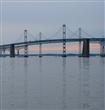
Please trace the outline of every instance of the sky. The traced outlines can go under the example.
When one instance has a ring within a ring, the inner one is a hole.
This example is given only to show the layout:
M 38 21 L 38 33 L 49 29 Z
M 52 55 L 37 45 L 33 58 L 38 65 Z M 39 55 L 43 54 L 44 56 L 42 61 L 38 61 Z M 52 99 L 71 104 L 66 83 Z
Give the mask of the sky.
M 90 2 L 85 0 L 80 0 L 82 1 L 76 0 L 75 0 L 72 2 L 70 2 L 71 0 L 68 0 L 69 2 L 61 2 L 58 0 L 56 0 L 60 2 L 50 2 L 51 0 L 44 2 L 43 3 L 44 0 L 41 2 L 35 2 L 35 0 L 31 0 L 31 2 L 22 2 L 23 0 L 16 2 L 15 3 L 16 0 L 9 2 L 9 0 L 4 0 L 4 2 L 2 4 L 2 41 L 0 41 L 3 44 L 7 43 L 18 42 L 18 39 L 22 39 L 21 40 L 24 38 L 23 31 L 24 33 L 24 29 L 26 29 L 37 39 L 39 31 L 43 33 L 45 38 L 51 38 L 52 35 L 56 33 L 57 30 L 62 27 L 62 24 L 66 24 L 69 29 L 75 32 L 80 27 L 91 35 L 98 37 L 102 37 L 102 36 L 104 33 L 104 24 L 105 26 L 104 19 L 104 4 L 103 0 L 93 0 L 93 2 L 90 0 Z M 25 0 L 27 1 L 29 0 Z

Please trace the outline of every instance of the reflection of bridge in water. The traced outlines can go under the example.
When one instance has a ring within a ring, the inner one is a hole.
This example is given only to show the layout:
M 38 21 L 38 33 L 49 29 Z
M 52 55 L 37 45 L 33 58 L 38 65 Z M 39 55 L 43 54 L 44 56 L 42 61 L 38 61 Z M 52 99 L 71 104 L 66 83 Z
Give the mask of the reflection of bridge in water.
M 0 45 L 0 56 L 11 56 L 9 57 L 22 56 L 27 57 L 31 55 L 32 54 L 28 54 L 28 47 L 34 45 L 39 45 L 39 54 L 35 54 L 40 57 L 46 55 L 52 55 L 50 54 L 43 54 L 42 51 L 42 44 L 48 44 L 57 43 L 61 43 L 63 44 L 62 51 L 64 53 L 60 54 L 51 54 L 56 56 L 57 55 L 64 57 L 72 55 L 77 55 L 83 57 L 89 57 L 91 55 L 90 50 L 90 44 L 92 43 L 96 43 L 100 44 L 100 54 L 96 54 L 96 55 L 105 56 L 105 38 L 99 37 L 101 38 L 88 38 L 90 37 L 84 38 L 82 36 L 82 32 L 81 28 L 79 28 L 78 33 L 78 38 L 67 38 L 66 35 L 66 26 L 65 23 L 62 27 L 62 36 L 64 37 L 57 39 L 59 38 L 53 39 L 55 38 L 51 39 L 42 39 L 42 35 L 40 31 L 39 38 L 39 40 L 28 41 L 27 30 L 24 30 L 24 42 L 20 42 L 16 43 L 6 44 Z M 67 54 L 66 51 L 67 51 L 66 48 L 66 44 L 67 42 L 78 43 L 79 43 L 79 53 L 77 54 Z M 24 55 L 20 54 L 20 52 L 18 52 L 22 49 L 24 49 Z M 7 55 L 5 52 L 6 51 L 8 51 L 9 49 L 10 53 L 10 54 Z M 17 51 L 16 55 L 15 52 L 15 51 Z

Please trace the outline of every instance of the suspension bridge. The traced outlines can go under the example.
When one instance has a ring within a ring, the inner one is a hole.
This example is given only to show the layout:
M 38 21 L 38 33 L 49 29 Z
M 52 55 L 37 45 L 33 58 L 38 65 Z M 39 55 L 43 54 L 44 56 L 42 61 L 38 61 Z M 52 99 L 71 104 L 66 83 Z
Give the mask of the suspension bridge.
M 67 48 L 66 44 L 69 42 L 74 43 L 78 43 L 79 45 L 78 44 L 79 49 L 79 53 L 75 55 L 82 57 L 89 57 L 91 55 L 90 50 L 90 44 L 95 43 L 99 44 L 100 46 L 100 54 L 97 55 L 101 56 L 105 56 L 105 38 L 103 37 L 86 37 L 84 38 L 82 34 L 83 34 L 83 32 L 81 28 L 80 27 L 76 33 L 74 33 L 71 31 L 70 30 L 71 34 L 72 37 L 67 38 L 67 28 L 65 24 L 63 24 L 61 28 L 62 34 L 59 39 L 58 37 L 50 39 L 42 39 L 42 33 L 40 32 L 38 37 L 40 38 L 37 40 L 28 40 L 28 31 L 26 28 L 24 31 L 24 41 L 11 43 L 7 44 L 0 45 L 0 55 L 1 57 L 5 56 L 9 56 L 12 57 L 19 56 L 17 57 L 22 56 L 27 57 L 31 55 L 31 54 L 27 53 L 29 52 L 29 48 L 27 47 L 35 45 L 39 45 L 39 54 L 36 55 L 40 57 L 46 55 L 42 53 L 43 47 L 44 44 L 48 44 L 61 43 L 62 45 L 62 54 L 60 54 L 58 55 L 64 57 L 69 56 L 73 54 L 68 54 L 67 51 L 66 46 Z M 24 54 L 21 54 L 20 51 L 22 49 L 24 50 Z M 9 54 L 6 54 L 6 51 L 9 51 Z M 78 36 L 75 38 L 73 38 L 73 36 Z M 87 32 L 86 34 L 89 36 L 89 35 Z

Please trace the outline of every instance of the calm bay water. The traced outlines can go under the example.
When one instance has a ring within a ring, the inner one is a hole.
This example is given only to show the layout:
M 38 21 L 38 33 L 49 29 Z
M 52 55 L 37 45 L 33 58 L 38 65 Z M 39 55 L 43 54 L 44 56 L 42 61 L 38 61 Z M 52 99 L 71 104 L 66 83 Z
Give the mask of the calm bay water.
M 2 98 L 1 105 L 1 110 L 104 110 L 104 82 L 105 76 L 104 78 L 105 70 L 105 58 L 95 57 L 86 58 L 70 57 L 65 58 L 59 57 L 44 57 L 40 58 L 36 57 L 22 58 L 12 58 L 6 57 L 8 58 L 0 58 L 0 61 L 2 61 L 2 90 L 0 90 L 0 93 L 2 93 L 1 100 Z

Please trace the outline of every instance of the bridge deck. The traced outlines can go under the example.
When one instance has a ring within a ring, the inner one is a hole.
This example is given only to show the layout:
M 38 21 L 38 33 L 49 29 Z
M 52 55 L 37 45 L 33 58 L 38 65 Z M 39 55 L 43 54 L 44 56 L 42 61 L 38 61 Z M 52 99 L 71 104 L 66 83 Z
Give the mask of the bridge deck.
M 10 48 L 10 45 L 13 44 L 16 46 L 14 47 L 22 47 L 27 44 L 30 45 L 37 45 L 41 43 L 42 44 L 56 43 L 62 43 L 64 40 L 64 39 L 47 39 L 43 40 L 38 40 L 34 41 L 22 42 L 16 43 L 6 44 L 0 45 L 0 49 L 6 48 L 4 49 Z M 105 43 L 105 38 L 81 38 L 83 39 L 75 38 L 68 38 L 70 39 L 65 39 L 65 41 L 66 42 L 78 42 L 82 41 L 86 39 L 88 39 L 92 42 L 99 42 L 104 41 Z

